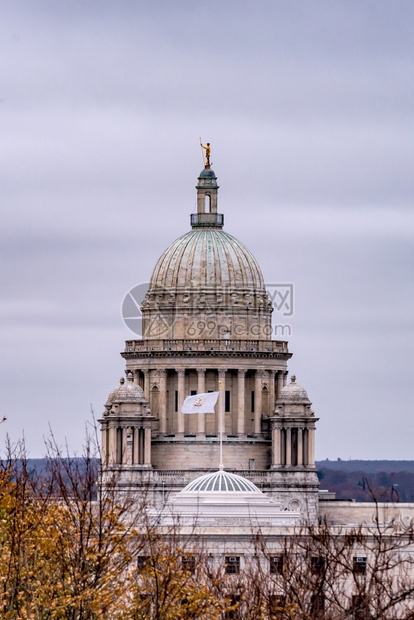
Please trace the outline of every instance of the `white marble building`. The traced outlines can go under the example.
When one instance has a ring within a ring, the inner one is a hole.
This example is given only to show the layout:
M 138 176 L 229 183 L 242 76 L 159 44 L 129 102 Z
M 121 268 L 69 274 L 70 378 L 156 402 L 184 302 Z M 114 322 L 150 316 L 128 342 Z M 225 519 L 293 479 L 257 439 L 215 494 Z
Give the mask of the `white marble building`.
M 216 174 L 207 166 L 199 175 L 197 186 L 197 213 L 191 215 L 191 230 L 173 242 L 161 255 L 153 271 L 148 292 L 142 304 L 143 334 L 141 339 L 127 341 L 122 355 L 126 362 L 126 380 L 109 395 L 102 421 L 102 465 L 109 476 L 117 472 L 119 489 L 136 491 L 143 485 L 151 488 L 152 503 L 160 507 L 167 495 L 177 493 L 193 480 L 218 468 L 219 461 L 219 437 L 222 430 L 224 466 L 227 472 L 238 474 L 251 481 L 282 510 L 300 512 L 315 522 L 318 517 L 319 484 L 314 461 L 315 426 L 316 419 L 306 392 L 294 379 L 287 383 L 287 363 L 291 356 L 286 341 L 272 339 L 271 315 L 273 310 L 259 265 L 245 245 L 223 230 L 224 216 L 218 212 L 218 187 Z M 219 390 L 221 394 L 214 414 L 185 415 L 181 413 L 182 402 L 187 395 Z
M 414 504 L 389 504 L 336 501 L 334 494 L 320 490 L 315 464 L 315 415 L 306 391 L 293 376 L 287 381 L 290 354 L 287 341 L 271 339 L 272 307 L 258 263 L 243 243 L 223 231 L 224 216 L 218 212 L 218 187 L 215 173 L 207 165 L 197 178 L 197 213 L 191 215 L 191 228 L 165 250 L 156 263 L 142 307 L 143 337 L 125 343 L 126 378 L 109 394 L 101 421 L 103 482 L 115 483 L 118 493 L 146 497 L 146 515 L 163 536 L 179 525 L 180 536 L 203 550 L 218 567 L 233 575 L 259 569 L 261 575 L 269 575 L 266 586 L 276 602 L 282 599 L 300 609 L 300 595 L 308 617 L 322 618 L 327 608 L 335 613 L 329 618 L 413 618 L 414 608 L 414 546 Z M 180 412 L 185 396 L 220 390 L 216 413 L 185 415 Z M 340 562 L 331 562 L 330 571 L 336 578 L 321 585 L 327 558 L 335 558 L 336 547 L 342 548 Z M 393 598 L 393 590 L 398 586 L 405 596 Z M 220 466 L 220 436 L 224 466 Z M 387 612 L 379 612 L 382 599 Z

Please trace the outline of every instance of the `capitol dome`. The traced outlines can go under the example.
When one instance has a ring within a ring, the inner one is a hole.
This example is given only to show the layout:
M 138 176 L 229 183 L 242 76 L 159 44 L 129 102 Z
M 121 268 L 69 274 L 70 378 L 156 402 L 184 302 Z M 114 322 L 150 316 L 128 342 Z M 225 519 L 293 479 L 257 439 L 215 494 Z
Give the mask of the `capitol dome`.
M 217 212 L 218 191 L 217 178 L 213 170 L 205 168 L 198 177 L 197 192 L 197 213 L 193 213 L 190 218 L 192 229 L 177 239 L 166 249 L 158 260 L 152 274 L 148 292 L 142 304 L 143 338 L 166 339 L 221 338 L 268 340 L 272 332 L 271 323 L 272 305 L 268 296 L 259 264 L 244 244 L 223 230 L 224 216 Z
M 247 290 L 265 293 L 263 277 L 258 263 L 246 246 L 229 234 L 217 228 L 197 228 L 183 235 L 176 240 L 166 249 L 157 262 L 150 281 L 150 291 L 161 289 L 177 290 L 185 288 L 189 290 L 193 288 Z

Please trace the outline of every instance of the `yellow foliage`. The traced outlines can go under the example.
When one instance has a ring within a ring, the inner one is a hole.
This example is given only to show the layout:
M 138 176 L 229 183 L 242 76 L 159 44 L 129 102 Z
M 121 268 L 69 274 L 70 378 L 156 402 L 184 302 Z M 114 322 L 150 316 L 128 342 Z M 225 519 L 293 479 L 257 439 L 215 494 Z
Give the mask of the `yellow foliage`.
M 224 573 L 224 568 L 211 567 L 195 537 L 182 541 L 178 527 L 160 533 L 148 522 L 144 498 L 140 505 L 127 499 L 121 503 L 111 488 L 96 485 L 97 469 L 87 462 L 82 470 L 59 458 L 52 465 L 50 478 L 39 483 L 31 479 L 24 462 L 20 460 L 0 469 L 0 617 L 5 620 L 173 620 L 187 619 L 210 620 L 241 617 L 241 604 L 249 613 L 242 617 L 257 620 L 272 618 L 261 592 L 255 601 L 249 599 L 247 584 L 241 581 L 236 588 L 243 593 L 239 601 L 230 597 L 231 582 Z M 137 556 L 146 556 L 145 566 L 137 566 Z M 297 617 L 285 608 L 283 618 Z

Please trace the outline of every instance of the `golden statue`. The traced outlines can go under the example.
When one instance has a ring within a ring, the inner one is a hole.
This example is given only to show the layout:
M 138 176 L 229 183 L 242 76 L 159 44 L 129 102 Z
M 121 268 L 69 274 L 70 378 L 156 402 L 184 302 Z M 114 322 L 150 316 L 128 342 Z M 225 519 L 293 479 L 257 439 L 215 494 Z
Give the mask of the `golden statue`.
M 205 149 L 205 159 L 203 154 L 203 158 L 205 163 L 205 169 L 210 169 L 210 144 L 208 141 L 206 146 L 203 145 L 200 137 L 200 145 L 202 149 Z

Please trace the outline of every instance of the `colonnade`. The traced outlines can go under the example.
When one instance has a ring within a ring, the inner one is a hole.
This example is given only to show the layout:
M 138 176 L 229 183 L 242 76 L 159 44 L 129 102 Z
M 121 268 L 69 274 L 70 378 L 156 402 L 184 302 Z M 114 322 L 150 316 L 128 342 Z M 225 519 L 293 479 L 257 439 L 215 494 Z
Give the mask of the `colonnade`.
M 312 420 L 311 425 L 305 424 L 296 426 L 294 421 L 292 420 L 291 424 L 282 427 L 276 426 L 272 429 L 272 442 L 273 448 L 272 463 L 272 467 L 315 466 L 315 456 L 314 452 L 315 440 L 315 430 Z
M 198 368 L 180 368 L 173 370 L 164 368 L 148 369 L 137 369 L 134 373 L 134 379 L 143 389 L 145 397 L 150 401 L 151 409 L 151 392 L 154 387 L 158 390 L 157 403 L 158 411 L 151 411 L 159 417 L 159 435 L 167 434 L 167 417 L 173 413 L 168 410 L 167 394 L 168 386 L 176 386 L 177 398 L 174 414 L 176 422 L 174 432 L 180 435 L 185 433 L 185 416 L 180 412 L 185 398 L 190 392 L 186 386 L 186 376 L 191 372 L 197 372 L 197 382 L 193 385 L 197 393 L 205 393 L 209 387 L 216 391 L 221 383 L 221 394 L 216 411 L 219 420 L 225 420 L 225 403 L 224 394 L 226 390 L 226 380 L 230 380 L 229 373 L 232 372 L 232 386 L 237 379 L 237 404 L 233 407 L 237 414 L 236 424 L 237 434 L 242 436 L 251 433 L 257 435 L 261 434 L 261 425 L 262 413 L 266 416 L 272 416 L 274 412 L 274 404 L 278 394 L 286 383 L 287 371 L 260 368 L 256 369 L 243 368 L 243 369 L 196 367 Z M 250 384 L 254 389 L 254 406 L 250 407 L 250 403 L 246 403 L 246 373 L 251 377 Z M 194 414 L 198 416 L 197 425 L 197 435 L 206 435 L 206 421 L 205 414 Z M 252 428 L 246 428 L 246 411 L 252 409 L 253 419 Z M 211 380 L 206 388 L 206 372 L 215 372 L 214 386 Z M 267 403 L 265 412 L 262 397 L 264 387 L 268 390 Z
M 115 464 L 132 465 L 140 465 L 146 467 L 151 467 L 151 425 L 147 423 L 144 425 L 140 424 L 132 426 L 120 423 L 116 418 L 103 424 L 102 429 L 102 463 L 111 465 Z

